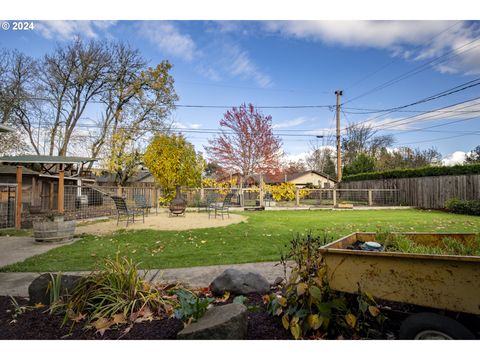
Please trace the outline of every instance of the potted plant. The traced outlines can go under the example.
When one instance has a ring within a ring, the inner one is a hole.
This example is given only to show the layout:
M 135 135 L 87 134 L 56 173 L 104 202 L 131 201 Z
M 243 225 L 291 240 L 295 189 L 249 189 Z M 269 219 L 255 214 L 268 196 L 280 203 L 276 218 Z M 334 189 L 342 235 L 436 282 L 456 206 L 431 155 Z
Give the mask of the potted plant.
M 65 221 L 63 215 L 56 212 L 47 212 L 33 221 L 33 233 L 36 242 L 59 242 L 72 240 L 75 232 L 75 220 Z

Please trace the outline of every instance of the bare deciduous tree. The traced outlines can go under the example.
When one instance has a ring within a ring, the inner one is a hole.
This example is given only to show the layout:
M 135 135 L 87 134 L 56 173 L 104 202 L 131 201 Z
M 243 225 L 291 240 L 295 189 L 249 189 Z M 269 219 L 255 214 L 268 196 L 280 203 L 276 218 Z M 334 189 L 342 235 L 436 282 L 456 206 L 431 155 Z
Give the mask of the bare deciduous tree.
M 358 124 L 350 123 L 346 128 L 343 136 L 341 145 L 343 162 L 346 166 L 355 159 L 357 155 L 363 153 L 375 158 L 377 158 L 382 150 L 393 145 L 394 139 L 392 135 L 377 135 L 378 131 L 368 124 Z
M 52 54 L 46 54 L 41 63 L 42 70 L 39 78 L 41 91 L 49 105 L 46 109 L 52 118 L 48 139 L 49 147 L 48 154 L 53 155 L 56 148 L 58 149 L 58 155 L 66 155 L 69 143 L 73 133 L 88 104 L 102 93 L 108 83 L 111 57 L 106 46 L 94 41 L 87 44 L 78 39 L 65 47 L 57 47 Z
M 14 128 L 15 132 L 0 135 L 0 145 L 2 154 L 13 154 L 23 152 L 29 147 L 24 139 L 25 132 L 33 141 L 33 132 L 31 124 L 32 112 L 33 114 L 36 106 L 30 106 L 35 103 L 31 96 L 34 91 L 34 84 L 33 80 L 37 73 L 37 71 L 34 60 L 16 51 L 10 51 L 3 49 L 0 52 L 0 124 L 8 125 Z M 35 150 L 38 154 L 38 148 L 34 147 Z

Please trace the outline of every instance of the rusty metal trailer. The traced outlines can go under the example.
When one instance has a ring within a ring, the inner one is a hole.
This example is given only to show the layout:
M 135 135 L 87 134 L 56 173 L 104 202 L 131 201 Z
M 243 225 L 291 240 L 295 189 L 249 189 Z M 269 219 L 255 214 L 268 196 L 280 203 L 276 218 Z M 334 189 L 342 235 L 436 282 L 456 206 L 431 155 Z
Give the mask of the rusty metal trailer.
M 338 240 L 323 246 L 320 251 L 326 264 L 329 286 L 335 290 L 354 294 L 360 289 L 368 292 L 378 299 L 409 304 L 431 309 L 431 311 L 411 315 L 402 325 L 400 335 L 407 338 L 473 338 L 478 330 L 461 324 L 458 320 L 461 314 L 468 314 L 468 318 L 478 320 L 480 313 L 480 256 L 464 256 L 417 254 L 382 251 L 351 250 L 346 247 L 358 242 L 376 241 L 376 233 L 353 233 Z M 418 244 L 433 245 L 441 243 L 442 238 L 449 237 L 466 244 L 475 240 L 476 234 L 468 233 L 459 234 L 419 233 L 397 233 L 409 238 Z

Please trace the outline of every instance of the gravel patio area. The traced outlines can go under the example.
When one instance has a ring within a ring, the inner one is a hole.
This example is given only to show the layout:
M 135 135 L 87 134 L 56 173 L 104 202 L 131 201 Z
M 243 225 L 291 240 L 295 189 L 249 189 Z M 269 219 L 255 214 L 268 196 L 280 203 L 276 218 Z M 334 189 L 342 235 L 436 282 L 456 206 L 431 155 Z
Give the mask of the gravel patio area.
M 113 232 L 120 229 L 137 230 L 141 229 L 164 230 L 178 231 L 203 228 L 222 227 L 247 221 L 247 217 L 237 214 L 231 214 L 223 219 L 220 217 L 215 218 L 211 217 L 209 218 L 207 213 L 187 212 L 185 216 L 175 216 L 169 217 L 168 211 L 164 210 L 160 210 L 158 214 L 150 214 L 145 217 L 145 221 L 143 224 L 141 216 L 134 224 L 129 223 L 128 228 L 125 221 L 121 222 L 117 225 L 117 219 L 100 222 L 95 222 L 91 224 L 87 224 L 77 225 L 76 230 L 76 234 L 88 233 L 101 235 Z

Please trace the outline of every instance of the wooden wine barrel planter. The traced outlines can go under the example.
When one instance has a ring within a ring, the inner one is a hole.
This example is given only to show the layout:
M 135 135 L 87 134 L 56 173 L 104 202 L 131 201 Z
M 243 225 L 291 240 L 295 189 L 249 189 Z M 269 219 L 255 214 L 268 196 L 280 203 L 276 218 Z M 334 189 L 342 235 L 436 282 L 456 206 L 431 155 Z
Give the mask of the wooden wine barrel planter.
M 72 240 L 75 230 L 75 220 L 68 221 L 64 221 L 63 217 L 56 217 L 53 221 L 49 220 L 41 220 L 33 222 L 33 234 L 36 242 L 59 242 Z

